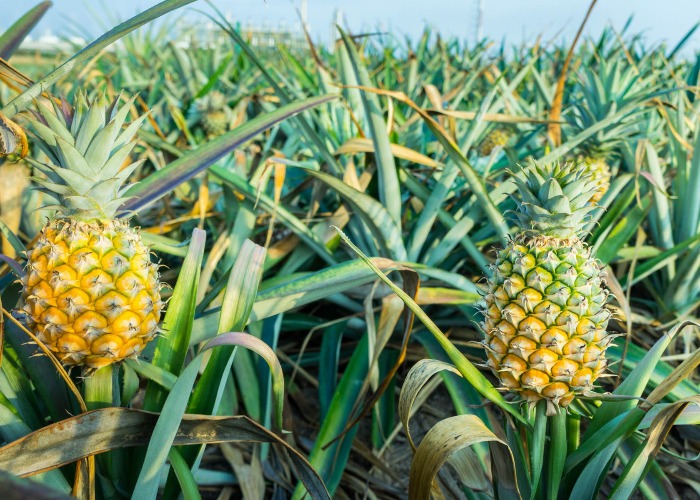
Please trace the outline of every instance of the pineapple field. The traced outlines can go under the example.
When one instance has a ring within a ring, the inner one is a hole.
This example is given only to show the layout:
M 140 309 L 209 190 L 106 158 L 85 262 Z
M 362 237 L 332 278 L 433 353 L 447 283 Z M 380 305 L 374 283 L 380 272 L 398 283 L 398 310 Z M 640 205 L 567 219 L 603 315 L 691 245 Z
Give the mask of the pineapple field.
M 50 53 L 21 47 L 40 19 L 53 14 L 51 2 L 37 3 L 0 35 L 0 489 L 9 498 L 78 499 L 399 499 L 685 499 L 700 498 L 700 53 L 692 38 L 700 22 L 670 45 L 649 45 L 627 25 L 589 37 L 584 19 L 573 37 L 515 45 L 451 38 L 427 28 L 415 39 L 338 28 L 330 44 L 315 43 L 308 32 L 300 44 L 260 45 L 212 5 L 191 0 L 165 0 L 110 28 L 90 43 L 68 42 Z M 176 16 L 188 7 L 199 8 L 182 23 Z

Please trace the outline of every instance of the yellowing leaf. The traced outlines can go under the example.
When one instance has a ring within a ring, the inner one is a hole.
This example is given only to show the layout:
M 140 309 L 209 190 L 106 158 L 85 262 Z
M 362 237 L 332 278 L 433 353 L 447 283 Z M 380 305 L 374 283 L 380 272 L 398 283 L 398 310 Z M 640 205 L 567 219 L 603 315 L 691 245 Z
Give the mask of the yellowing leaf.
M 481 442 L 488 442 L 506 448 L 511 459 L 510 463 L 498 464 L 507 468 L 498 475 L 498 482 L 506 482 L 511 485 L 514 492 L 519 497 L 515 473 L 515 461 L 508 445 L 503 441 L 497 438 L 479 418 L 473 415 L 460 415 L 439 421 L 426 435 L 418 447 L 411 466 L 409 484 L 409 500 L 425 499 L 430 498 L 432 485 L 440 469 L 447 460 L 460 450 Z
M 432 168 L 438 168 L 442 166 L 440 163 L 412 149 L 396 144 L 391 143 L 390 148 L 392 153 L 395 157 Z M 354 138 L 341 145 L 335 152 L 336 155 L 344 154 L 367 153 L 374 153 L 374 146 L 370 138 Z

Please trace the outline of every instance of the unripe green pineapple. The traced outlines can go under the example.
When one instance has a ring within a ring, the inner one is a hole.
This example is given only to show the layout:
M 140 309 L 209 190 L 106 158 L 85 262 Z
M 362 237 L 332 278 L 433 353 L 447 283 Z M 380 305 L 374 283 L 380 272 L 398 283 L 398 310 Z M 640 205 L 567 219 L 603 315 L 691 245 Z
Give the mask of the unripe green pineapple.
M 208 136 L 218 136 L 223 134 L 228 131 L 231 119 L 231 111 L 227 104 L 225 95 L 218 91 L 212 91 L 198 100 L 195 105 L 201 127 Z
M 607 366 L 605 352 L 614 337 L 605 331 L 611 313 L 605 306 L 608 294 L 604 286 L 600 263 L 593 258 L 589 248 L 581 239 L 582 228 L 597 205 L 589 202 L 597 187 L 590 171 L 574 164 L 562 165 L 531 166 L 514 178 L 519 194 L 517 215 L 520 231 L 499 254 L 489 281 L 483 329 L 486 335 L 487 364 L 508 390 L 517 392 L 527 402 L 532 404 L 545 399 L 550 414 L 570 404 L 575 396 L 590 390 Z
M 45 180 L 37 179 L 39 189 L 55 198 L 57 216 L 46 224 L 37 240 L 27 252 L 27 272 L 22 280 L 24 305 L 28 327 L 65 365 L 80 365 L 95 369 L 137 355 L 157 333 L 162 309 L 158 265 L 150 261 L 150 249 L 142 242 L 138 231 L 130 227 L 128 220 L 116 218 L 124 201 L 125 183 L 140 162 L 130 163 L 129 156 L 135 144 L 134 137 L 144 117 L 123 127 L 133 100 L 118 109 L 116 100 L 111 103 L 102 98 L 89 102 L 84 93 L 77 93 L 75 109 L 64 103 L 52 111 L 37 102 L 38 112 L 30 122 L 36 143 L 49 158 L 46 164 L 30 159 L 30 163 L 47 176 Z
M 509 130 L 501 128 L 495 128 L 484 138 L 479 147 L 479 156 L 488 156 L 498 147 L 505 147 L 512 135 Z

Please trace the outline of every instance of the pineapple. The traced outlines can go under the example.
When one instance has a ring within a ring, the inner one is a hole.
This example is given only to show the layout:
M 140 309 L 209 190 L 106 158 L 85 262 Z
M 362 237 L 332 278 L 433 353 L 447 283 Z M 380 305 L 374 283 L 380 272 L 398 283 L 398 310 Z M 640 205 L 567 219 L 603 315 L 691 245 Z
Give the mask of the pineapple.
M 209 137 L 221 135 L 228 131 L 231 118 L 231 110 L 227 104 L 225 95 L 218 91 L 211 91 L 210 93 L 196 101 L 195 106 L 196 112 L 203 130 Z
M 47 178 L 36 180 L 39 189 L 56 199 L 56 217 L 47 223 L 27 253 L 27 271 L 22 281 L 22 294 L 28 327 L 66 365 L 96 369 L 137 355 L 157 333 L 162 310 L 158 265 L 150 261 L 150 249 L 142 242 L 138 231 L 130 226 L 127 219 L 117 219 L 129 176 L 141 162 L 129 162 L 129 156 L 135 144 L 134 138 L 143 117 L 122 128 L 133 100 L 120 108 L 116 100 L 110 103 L 103 97 L 90 102 L 84 93 L 77 93 L 75 108 L 54 103 L 53 112 L 37 102 L 38 111 L 29 123 L 37 144 L 49 158 L 46 164 L 29 158 L 29 162 Z
M 520 231 L 498 255 L 485 297 L 486 307 L 482 327 L 486 336 L 487 365 L 500 380 L 507 390 L 517 392 L 530 405 L 545 399 L 549 415 L 570 404 L 575 396 L 591 390 L 607 366 L 605 352 L 614 337 L 605 331 L 611 313 L 605 306 L 608 294 L 604 286 L 600 263 L 591 256 L 590 250 L 580 238 L 583 226 L 596 206 L 589 201 L 598 187 L 589 170 L 574 164 L 531 166 L 514 179 L 522 200 L 518 202 L 517 220 Z
M 611 177 L 611 170 L 604 157 L 586 156 L 581 159 L 580 163 L 586 166 L 593 178 L 596 188 L 594 193 L 590 200 L 591 203 L 598 203 L 609 189 Z
M 489 132 L 479 146 L 479 156 L 488 156 L 498 147 L 502 148 L 506 146 L 512 135 L 511 131 L 501 128 L 495 128 Z

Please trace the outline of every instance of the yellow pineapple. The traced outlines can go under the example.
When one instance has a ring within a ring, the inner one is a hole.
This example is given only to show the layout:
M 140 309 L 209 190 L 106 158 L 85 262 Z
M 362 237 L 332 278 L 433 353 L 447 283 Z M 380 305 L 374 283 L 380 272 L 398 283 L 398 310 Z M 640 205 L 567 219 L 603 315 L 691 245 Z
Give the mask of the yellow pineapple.
M 513 134 L 508 130 L 503 128 L 496 128 L 491 130 L 481 143 L 479 147 L 479 156 L 488 156 L 498 147 L 502 148 L 506 146 Z
M 37 102 L 38 111 L 29 123 L 36 142 L 49 159 L 47 163 L 29 160 L 34 167 L 45 175 L 47 179 L 37 179 L 38 189 L 55 198 L 56 217 L 47 223 L 27 253 L 27 274 L 22 278 L 24 306 L 28 326 L 65 365 L 80 365 L 95 369 L 137 355 L 157 333 L 162 310 L 158 266 L 151 261 L 149 248 L 142 242 L 138 231 L 130 226 L 127 219 L 118 219 L 119 208 L 124 202 L 125 183 L 140 162 L 129 163 L 129 156 L 135 144 L 134 137 L 144 117 L 123 127 L 133 100 L 119 109 L 117 100 L 111 103 L 102 97 L 90 102 L 83 93 L 77 93 L 74 109 L 65 103 L 50 110 Z
M 580 163 L 586 166 L 587 169 L 592 175 L 596 189 L 590 201 L 593 203 L 598 203 L 610 187 L 611 173 L 611 169 L 603 157 L 589 156 L 581 158 Z
M 589 170 L 574 164 L 533 166 L 514 177 L 520 195 L 517 214 L 520 231 L 499 254 L 489 281 L 483 329 L 486 335 L 487 364 L 508 390 L 517 392 L 527 402 L 532 404 L 545 399 L 550 414 L 571 403 L 575 395 L 590 391 L 607 366 L 605 352 L 614 337 L 605 331 L 611 313 L 605 307 L 608 293 L 604 286 L 600 263 L 593 258 L 587 245 L 580 239 L 582 228 L 597 205 L 589 202 L 597 187 Z

